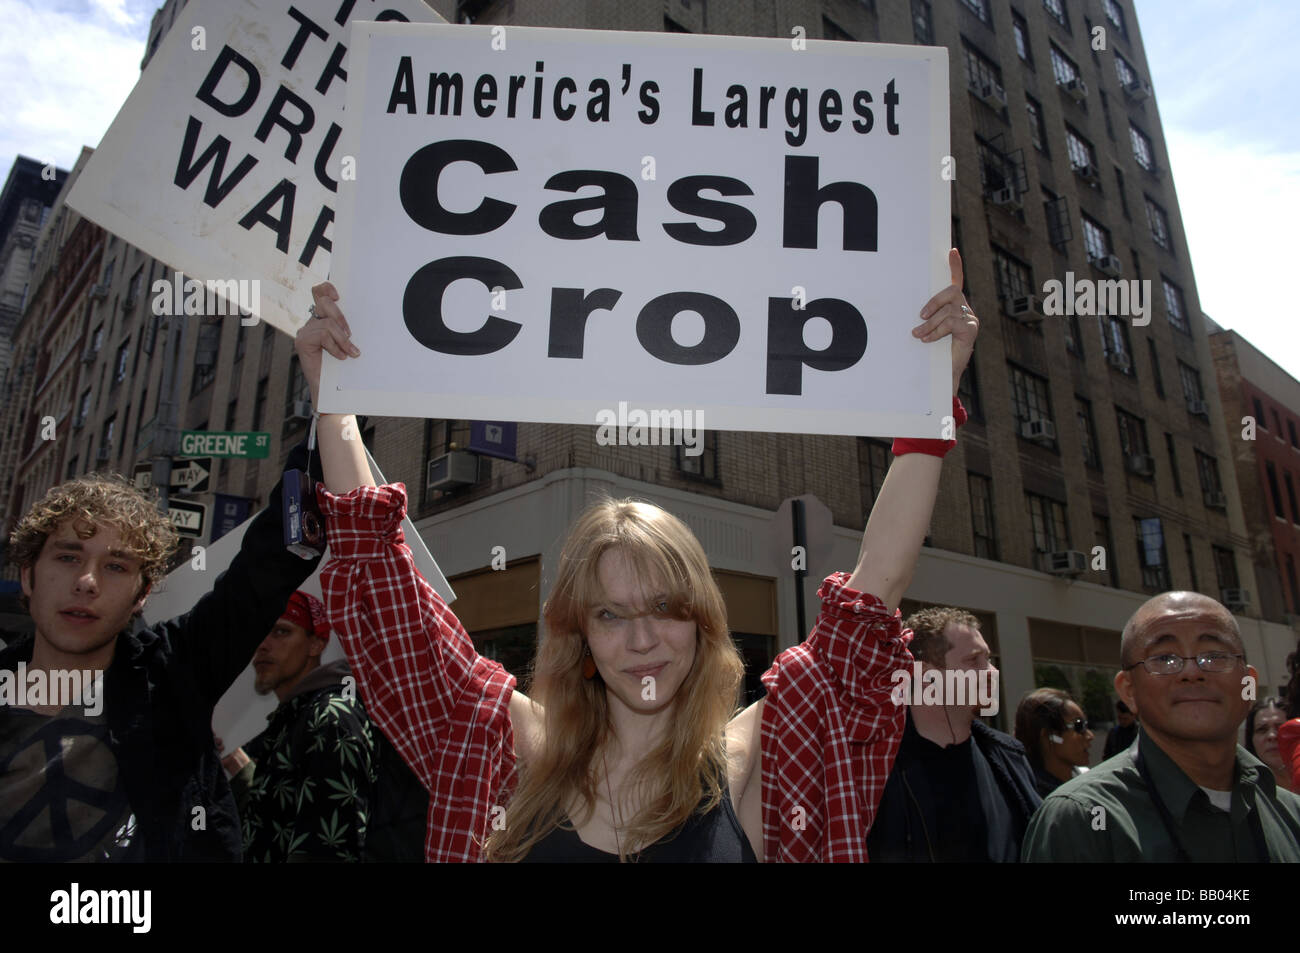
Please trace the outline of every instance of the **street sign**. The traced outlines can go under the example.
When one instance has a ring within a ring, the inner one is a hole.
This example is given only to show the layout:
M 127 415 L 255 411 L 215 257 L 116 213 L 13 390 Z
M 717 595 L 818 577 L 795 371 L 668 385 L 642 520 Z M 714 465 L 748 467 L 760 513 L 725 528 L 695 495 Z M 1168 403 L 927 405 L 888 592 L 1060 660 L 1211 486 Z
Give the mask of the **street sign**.
M 263 459 L 269 457 L 270 441 L 270 432 L 219 432 L 185 431 L 181 435 L 180 452 L 185 455 L 203 455 L 213 457 L 229 457 Z
M 207 504 L 197 503 L 180 500 L 168 500 L 168 514 L 177 531 L 181 536 L 197 538 L 202 536 L 207 522 Z
M 212 457 L 191 459 L 179 458 L 172 461 L 169 487 L 170 491 L 194 493 L 203 493 L 209 491 L 209 480 L 213 467 Z M 136 465 L 133 472 L 133 483 L 139 489 L 145 492 L 152 484 L 152 465 L 148 463 Z

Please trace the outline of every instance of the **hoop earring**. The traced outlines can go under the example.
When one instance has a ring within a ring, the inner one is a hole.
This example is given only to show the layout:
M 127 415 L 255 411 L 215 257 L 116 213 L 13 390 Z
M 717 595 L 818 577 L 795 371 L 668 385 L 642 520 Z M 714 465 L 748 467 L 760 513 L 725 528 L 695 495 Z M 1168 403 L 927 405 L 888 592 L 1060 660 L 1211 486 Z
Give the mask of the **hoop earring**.
M 582 665 L 582 675 L 585 680 L 590 680 L 595 677 L 597 670 L 595 661 L 591 654 L 589 644 L 585 648 L 584 657 Z

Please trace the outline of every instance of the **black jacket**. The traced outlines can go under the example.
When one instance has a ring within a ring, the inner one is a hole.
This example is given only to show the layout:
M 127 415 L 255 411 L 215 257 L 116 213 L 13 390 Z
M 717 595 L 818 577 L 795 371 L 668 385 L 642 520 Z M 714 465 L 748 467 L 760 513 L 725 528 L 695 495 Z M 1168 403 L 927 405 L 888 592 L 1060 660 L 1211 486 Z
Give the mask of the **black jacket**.
M 104 675 L 104 710 L 110 739 L 147 861 L 240 861 L 241 830 L 231 790 L 214 744 L 211 720 L 217 702 L 251 660 L 254 651 L 283 612 L 290 595 L 312 574 L 319 560 L 305 560 L 285 550 L 282 536 L 281 485 L 276 485 L 265 508 L 249 526 L 237 555 L 190 612 L 150 627 L 138 618 L 118 637 L 113 658 Z M 19 661 L 31 661 L 35 638 L 29 635 L 0 651 L 0 668 L 15 671 Z M 308 458 L 302 444 L 291 452 L 286 466 L 304 468 Z
M 917 746 L 928 744 L 916 731 L 909 711 L 902 743 L 886 784 L 879 809 L 868 836 L 868 851 L 871 862 L 932 862 L 936 860 L 926 829 L 925 818 L 952 808 L 914 774 L 924 770 Z M 1012 737 L 989 727 L 977 719 L 971 725 L 973 742 L 989 769 L 1004 811 L 984 811 L 990 843 L 1013 845 L 1016 858 L 1030 818 L 1042 801 L 1036 790 L 1035 777 L 1022 744 Z

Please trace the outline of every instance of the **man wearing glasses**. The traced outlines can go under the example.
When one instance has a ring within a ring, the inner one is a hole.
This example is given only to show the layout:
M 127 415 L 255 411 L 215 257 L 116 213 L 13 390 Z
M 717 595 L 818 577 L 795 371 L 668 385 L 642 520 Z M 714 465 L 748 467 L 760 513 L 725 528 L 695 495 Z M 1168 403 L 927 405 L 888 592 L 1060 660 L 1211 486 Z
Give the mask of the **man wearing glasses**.
M 1121 755 L 1062 785 L 1046 799 L 1029 824 L 1021 856 L 1026 861 L 1300 862 L 1300 796 L 1277 788 L 1269 768 L 1236 743 L 1238 729 L 1253 702 L 1256 670 L 1247 664 L 1236 620 L 1219 602 L 1194 592 L 1168 592 L 1155 597 L 1140 607 L 1125 626 L 1121 646 L 1122 669 L 1115 677 L 1116 692 L 1141 721 L 1136 744 Z

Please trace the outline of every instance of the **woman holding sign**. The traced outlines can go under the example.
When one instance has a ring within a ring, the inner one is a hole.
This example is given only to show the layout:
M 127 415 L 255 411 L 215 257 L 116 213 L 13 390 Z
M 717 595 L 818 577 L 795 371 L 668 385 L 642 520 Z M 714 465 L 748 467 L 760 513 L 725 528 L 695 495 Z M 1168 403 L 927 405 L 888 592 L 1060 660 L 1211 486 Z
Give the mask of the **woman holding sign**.
M 514 678 L 478 653 L 453 613 L 415 569 L 399 528 L 407 500 L 401 485 L 375 487 L 352 418 L 328 413 L 320 417 L 318 433 L 327 491 L 320 493 L 332 559 L 321 574 L 327 609 L 361 685 L 368 711 L 433 795 L 424 853 L 427 860 L 758 860 L 866 861 L 866 837 L 904 727 L 904 709 L 891 701 L 892 672 L 912 664 L 897 607 L 915 569 L 938 489 L 942 459 L 955 440 L 897 440 L 892 465 L 869 517 L 855 571 L 829 575 L 819 592 L 823 607 L 807 641 L 780 654 L 763 678 L 767 697 L 735 714 L 742 669 L 703 550 L 686 525 L 656 506 L 628 501 L 598 503 L 577 520 L 562 551 L 535 662 L 531 699 L 514 690 Z M 962 265 L 956 249 L 948 253 L 952 284 L 928 301 L 912 334 L 927 343 L 952 334 L 953 390 L 969 360 L 979 324 L 962 295 Z M 298 332 L 296 347 L 316 401 L 322 349 L 341 359 L 359 355 L 331 284 L 314 288 L 316 318 Z M 966 414 L 954 398 L 956 423 Z

